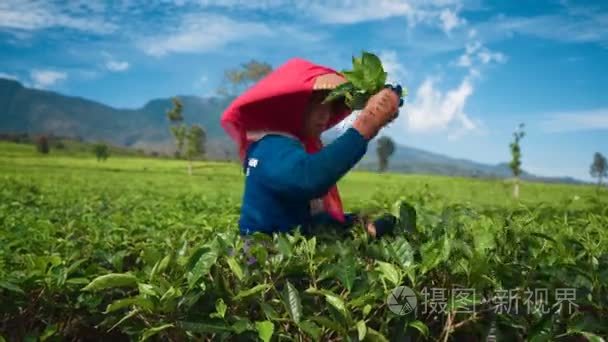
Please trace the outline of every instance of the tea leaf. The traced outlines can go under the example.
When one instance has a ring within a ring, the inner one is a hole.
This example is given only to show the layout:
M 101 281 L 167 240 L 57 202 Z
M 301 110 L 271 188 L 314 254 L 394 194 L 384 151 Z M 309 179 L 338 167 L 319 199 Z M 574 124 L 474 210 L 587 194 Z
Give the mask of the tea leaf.
M 255 324 L 257 332 L 258 330 L 258 335 L 261 340 L 265 342 L 269 342 L 271 338 L 274 331 L 274 324 L 270 321 L 264 321 L 262 322 L 256 322 Z
M 361 341 L 364 339 L 367 333 L 367 327 L 365 322 L 361 320 L 357 322 L 358 339 Z
M 319 341 L 322 333 L 320 328 L 314 323 L 311 321 L 301 321 L 298 325 L 299 328 L 316 341 Z
M 302 306 L 298 290 L 287 280 L 286 284 L 283 297 L 283 302 L 291 318 L 296 324 L 299 323 L 302 315 Z
M 239 291 L 239 293 L 234 298 L 234 300 L 238 300 L 243 298 L 248 297 L 261 292 L 264 292 L 272 287 L 272 285 L 268 284 L 261 284 L 254 286 L 254 287 L 244 291 Z
M 149 328 L 145 330 L 144 331 L 140 340 L 140 341 L 144 341 L 153 336 L 156 335 L 164 330 L 174 327 L 174 324 L 165 324 L 160 326 Z
M 211 250 L 201 256 L 194 264 L 191 270 L 188 274 L 187 277 L 189 288 L 193 288 L 196 284 L 200 278 L 207 274 L 213 265 L 216 263 L 218 255 L 216 251 Z
M 244 276 L 243 270 L 234 257 L 226 257 L 226 260 L 231 270 L 235 275 L 239 281 L 243 281 L 242 280 Z
M 137 285 L 137 279 L 134 275 L 126 273 L 120 274 L 116 273 L 113 273 L 101 276 L 94 279 L 86 286 L 81 291 L 93 291 L 93 292 L 111 288 L 126 287 L 133 287 Z

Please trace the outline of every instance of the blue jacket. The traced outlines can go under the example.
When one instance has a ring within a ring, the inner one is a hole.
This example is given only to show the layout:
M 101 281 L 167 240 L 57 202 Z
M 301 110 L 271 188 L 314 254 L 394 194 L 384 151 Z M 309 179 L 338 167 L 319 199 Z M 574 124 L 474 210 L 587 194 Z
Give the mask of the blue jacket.
M 356 130 L 350 127 L 345 133 L 316 153 L 312 154 L 307 153 L 300 141 L 286 136 L 269 134 L 250 146 L 244 161 L 244 169 L 246 176 L 244 193 L 239 224 L 241 234 L 247 235 L 258 231 L 267 233 L 287 231 L 299 226 L 328 220 L 328 214 L 311 216 L 310 201 L 326 194 L 332 186 L 360 160 L 367 151 L 368 141 Z

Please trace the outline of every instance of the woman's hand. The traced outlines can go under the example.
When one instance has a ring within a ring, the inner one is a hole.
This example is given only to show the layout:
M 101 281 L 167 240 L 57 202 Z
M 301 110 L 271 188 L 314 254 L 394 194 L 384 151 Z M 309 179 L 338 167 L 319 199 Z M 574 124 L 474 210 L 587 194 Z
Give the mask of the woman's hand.
M 353 124 L 353 127 L 367 139 L 370 140 L 375 137 L 380 129 L 388 123 L 395 119 L 398 114 L 398 108 L 403 104 L 403 100 L 400 99 L 401 93 L 401 86 L 394 87 L 388 86 L 371 97 L 370 97 L 366 105 Z

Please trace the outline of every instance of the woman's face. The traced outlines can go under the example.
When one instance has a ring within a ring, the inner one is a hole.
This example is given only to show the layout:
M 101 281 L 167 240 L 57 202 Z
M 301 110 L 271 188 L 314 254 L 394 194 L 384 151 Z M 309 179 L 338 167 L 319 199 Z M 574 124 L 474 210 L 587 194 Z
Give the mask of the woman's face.
M 323 92 L 318 93 L 313 93 L 313 94 L 308 112 L 304 116 L 304 135 L 307 137 L 311 137 L 316 138 L 320 137 L 323 132 L 326 128 L 335 110 L 335 106 L 332 102 L 325 103 L 321 103 L 327 94 Z

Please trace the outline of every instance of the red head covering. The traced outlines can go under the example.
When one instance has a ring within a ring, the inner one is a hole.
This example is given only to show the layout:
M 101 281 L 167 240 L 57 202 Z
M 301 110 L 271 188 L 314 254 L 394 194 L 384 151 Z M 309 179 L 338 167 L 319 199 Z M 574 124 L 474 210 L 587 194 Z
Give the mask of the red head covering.
M 323 147 L 319 138 L 307 138 L 302 135 L 303 116 L 309 106 L 315 80 L 318 76 L 338 73 L 333 69 L 312 63 L 300 58 L 293 58 L 272 72 L 233 101 L 223 114 L 221 120 L 222 126 L 230 136 L 237 144 L 241 160 L 245 158 L 247 148 L 251 142 L 247 138 L 247 133 L 255 131 L 270 131 L 287 133 L 296 137 L 301 141 L 308 153 L 315 153 Z M 323 200 L 325 209 L 331 216 L 340 221 L 344 221 L 343 209 L 337 187 L 333 186 Z M 340 112 L 333 115 L 326 129 L 331 128 L 351 113 L 350 109 L 342 105 Z

